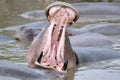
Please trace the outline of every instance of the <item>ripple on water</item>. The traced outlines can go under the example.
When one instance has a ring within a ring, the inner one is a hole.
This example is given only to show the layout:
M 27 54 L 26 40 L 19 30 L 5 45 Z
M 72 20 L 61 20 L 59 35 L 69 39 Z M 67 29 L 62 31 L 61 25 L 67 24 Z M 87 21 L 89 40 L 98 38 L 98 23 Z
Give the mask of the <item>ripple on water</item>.
M 20 45 L 14 42 L 12 43 L 11 43 L 4 45 L 0 46 L 0 60 L 4 61 L 15 62 L 19 63 L 20 61 L 20 63 L 23 62 L 23 64 L 26 60 L 25 55 L 26 57 L 27 49 L 21 49 Z
M 99 61 L 101 62 L 88 63 L 81 65 L 83 66 L 78 67 L 78 68 L 75 74 L 74 79 L 75 80 L 80 80 L 78 79 L 83 80 L 119 80 L 120 78 L 119 74 L 120 76 L 120 62 L 119 64 L 120 60 L 120 59 L 113 59 L 115 60 Z

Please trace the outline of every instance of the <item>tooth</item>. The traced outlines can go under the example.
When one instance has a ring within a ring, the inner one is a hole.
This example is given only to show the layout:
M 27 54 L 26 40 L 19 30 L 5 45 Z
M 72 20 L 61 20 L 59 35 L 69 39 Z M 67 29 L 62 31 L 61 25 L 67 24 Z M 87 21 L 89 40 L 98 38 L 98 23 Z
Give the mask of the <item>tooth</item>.
M 62 70 L 64 70 L 64 72 L 67 68 L 68 62 L 68 58 L 66 57 L 64 62 L 64 66 L 63 64 Z
M 51 22 L 51 23 L 48 29 L 48 38 L 47 38 L 45 46 L 43 50 L 46 55 L 45 56 L 48 57 L 50 56 L 51 48 L 51 37 L 53 28 L 55 23 Z M 48 54 L 46 54 L 46 53 L 47 53 Z
M 58 37 L 57 41 L 59 41 L 61 37 L 62 31 L 62 29 L 61 29 L 59 34 Z
M 37 61 L 38 62 L 40 63 L 43 56 L 43 50 L 40 54 L 40 55 Z
M 58 53 L 57 57 L 60 57 L 61 55 L 61 58 L 64 58 L 64 49 L 65 45 L 64 47 L 65 39 L 65 29 L 66 25 L 64 25 L 61 36 L 59 45 L 58 50 L 57 54 Z

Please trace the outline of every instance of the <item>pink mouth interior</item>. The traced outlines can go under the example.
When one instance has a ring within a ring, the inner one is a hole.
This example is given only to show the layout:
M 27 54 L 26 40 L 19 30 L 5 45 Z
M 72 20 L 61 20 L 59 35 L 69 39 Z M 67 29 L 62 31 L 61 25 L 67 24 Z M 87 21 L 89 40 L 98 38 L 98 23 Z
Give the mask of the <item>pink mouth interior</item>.
M 69 8 L 60 6 L 54 6 L 56 7 L 52 7 L 49 11 L 49 15 L 48 18 L 49 16 L 50 25 L 48 29 L 48 32 L 46 36 L 47 37 L 45 41 L 44 46 L 42 50 L 43 51 L 43 55 L 40 62 L 38 63 L 41 65 L 49 68 L 50 66 L 50 68 L 54 68 L 59 71 L 61 72 L 62 71 L 62 67 L 64 66 L 65 53 L 63 52 L 65 52 L 64 48 L 65 50 L 65 32 L 66 28 L 69 24 L 70 23 L 72 22 L 75 17 L 75 14 L 73 10 Z

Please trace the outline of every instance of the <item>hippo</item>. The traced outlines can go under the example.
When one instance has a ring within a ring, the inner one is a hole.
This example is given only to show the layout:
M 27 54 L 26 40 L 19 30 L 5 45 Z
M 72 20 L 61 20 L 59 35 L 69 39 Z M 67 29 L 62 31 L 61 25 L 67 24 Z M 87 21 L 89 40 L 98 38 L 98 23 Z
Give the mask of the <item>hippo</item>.
M 42 29 L 38 28 L 40 29 L 35 29 L 29 28 L 25 26 L 21 26 L 23 27 L 20 27 L 14 37 L 15 40 L 18 41 L 27 41 L 32 42 L 35 36 L 40 32 L 42 33 L 45 29 L 47 27 L 40 28 Z
M 97 33 L 102 34 L 108 36 L 119 36 L 120 34 L 120 24 L 110 23 L 97 23 L 95 24 L 91 24 L 78 29 L 73 28 L 69 28 L 66 30 L 70 33 L 72 33 L 72 35 L 82 34 L 88 32 L 93 33 Z
M 30 67 L 34 67 L 39 66 L 44 68 L 48 68 L 56 70 L 61 73 L 66 72 L 67 69 L 71 68 L 76 67 L 76 63 L 81 61 L 82 58 L 78 58 L 83 55 L 80 55 L 80 53 L 82 51 L 79 51 L 80 47 L 76 48 L 78 49 L 72 47 L 70 41 L 70 40 L 66 32 L 66 27 L 74 23 L 79 17 L 79 15 L 76 9 L 71 5 L 67 3 L 61 2 L 57 2 L 50 4 L 46 9 L 46 14 L 48 21 L 49 19 L 50 26 L 44 31 L 46 32 L 42 34 L 40 33 L 35 37 L 29 48 L 27 55 L 28 66 Z M 95 55 L 92 57 L 88 59 L 94 59 L 94 57 L 96 61 L 99 60 L 109 59 L 114 58 L 119 58 L 120 56 L 120 54 L 116 54 L 116 52 L 111 54 L 112 53 L 108 54 L 110 49 L 105 49 L 106 52 L 107 50 L 108 52 L 102 54 L 102 52 L 98 52 L 104 50 L 104 49 L 88 48 L 88 49 L 85 49 L 85 51 L 87 50 L 88 52 L 91 51 L 90 53 L 92 53 Z M 83 50 L 84 51 L 84 47 Z M 103 56 L 105 57 L 102 57 Z
M 71 36 L 69 38 L 72 46 L 86 47 L 91 47 L 89 46 L 94 47 L 96 46 L 97 48 L 97 46 L 110 47 L 114 44 L 116 44 L 118 41 L 107 36 L 101 34 L 95 33 L 91 33 L 87 32 L 79 35 Z
M 85 26 L 81 28 L 67 28 L 67 30 L 70 34 L 71 32 L 73 36 L 75 35 L 82 34 L 87 32 L 88 34 L 88 32 L 91 33 L 97 33 L 102 34 L 108 36 L 119 36 L 120 34 L 120 24 L 112 23 L 107 23 L 103 22 L 105 23 L 102 22 L 101 23 L 91 24 Z
M 111 45 L 116 44 L 118 41 L 109 37 L 105 35 L 93 32 L 91 33 L 92 32 L 87 32 L 87 31 L 81 34 L 75 34 L 75 35 L 73 34 L 76 33 L 80 30 L 79 29 L 75 32 L 75 31 L 76 30 L 70 29 L 72 30 L 68 30 L 66 31 L 68 36 L 69 36 L 70 42 L 71 40 L 71 45 L 74 46 L 81 46 L 81 47 L 85 46 L 83 47 L 87 46 L 85 47 L 92 46 L 106 46 L 111 47 Z M 17 32 L 15 36 L 14 35 L 14 39 L 18 42 L 22 43 L 23 42 L 28 42 L 30 44 L 32 43 L 33 39 L 37 36 L 39 32 L 42 34 L 43 34 L 43 31 L 44 33 L 47 27 L 43 27 L 42 29 L 33 29 L 25 27 L 21 27 Z M 73 30 L 72 32 L 70 31 Z M 89 39 L 89 43 L 88 41 Z

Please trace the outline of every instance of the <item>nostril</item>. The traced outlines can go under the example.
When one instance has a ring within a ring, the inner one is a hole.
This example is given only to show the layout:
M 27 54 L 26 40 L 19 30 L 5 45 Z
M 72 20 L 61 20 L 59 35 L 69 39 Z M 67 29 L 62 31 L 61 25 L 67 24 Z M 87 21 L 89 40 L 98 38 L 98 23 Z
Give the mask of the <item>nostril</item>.
M 43 55 L 43 50 L 40 54 L 41 55 L 37 58 L 39 59 L 36 61 L 40 63 Z
M 64 70 L 64 72 L 67 68 L 68 62 L 68 58 L 66 57 L 64 62 L 64 66 L 63 64 L 62 70 Z

